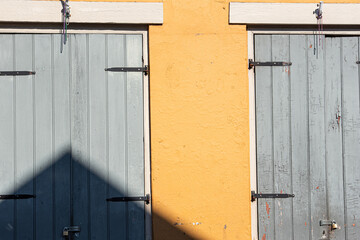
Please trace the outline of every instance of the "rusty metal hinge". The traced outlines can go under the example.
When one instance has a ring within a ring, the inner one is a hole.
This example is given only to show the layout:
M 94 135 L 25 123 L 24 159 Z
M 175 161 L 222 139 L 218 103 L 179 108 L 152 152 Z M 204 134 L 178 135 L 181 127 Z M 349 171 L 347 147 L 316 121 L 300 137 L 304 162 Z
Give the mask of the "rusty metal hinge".
M 251 59 L 249 59 L 249 62 L 248 69 L 250 69 L 254 67 L 261 66 L 290 66 L 293 64 L 290 62 L 260 62 L 254 61 Z
M 0 71 L 0 76 L 20 76 L 35 75 L 35 72 L 31 71 Z
M 292 198 L 296 196 L 294 194 L 290 194 L 276 193 L 256 194 L 255 191 L 251 191 L 251 200 L 252 202 L 256 200 L 258 198 L 289 198 L 291 197 Z
M 148 194 L 144 196 L 134 197 L 115 197 L 106 199 L 106 201 L 115 202 L 121 202 L 138 201 L 143 201 L 147 204 L 149 204 L 150 200 L 150 195 Z
M 149 72 L 149 68 L 147 65 L 143 67 L 119 67 L 105 68 L 105 71 L 118 72 L 144 72 L 144 73 L 146 76 Z

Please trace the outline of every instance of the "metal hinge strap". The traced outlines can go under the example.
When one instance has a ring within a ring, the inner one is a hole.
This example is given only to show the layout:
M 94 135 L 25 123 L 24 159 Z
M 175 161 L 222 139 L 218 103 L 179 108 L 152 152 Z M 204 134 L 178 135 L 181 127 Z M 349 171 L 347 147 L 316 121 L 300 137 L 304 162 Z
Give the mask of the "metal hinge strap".
M 28 71 L 0 71 L 0 76 L 20 76 L 35 75 L 36 72 Z
M 106 199 L 106 201 L 115 202 L 121 202 L 138 201 L 145 201 L 146 204 L 149 204 L 150 200 L 150 196 L 148 193 L 146 196 L 132 197 L 115 197 Z
M 6 199 L 4 200 L 15 199 L 26 199 L 35 198 L 35 195 L 25 194 L 18 194 L 14 195 L 0 195 L 0 199 Z
M 143 66 L 145 67 L 119 67 L 105 68 L 105 71 L 118 72 L 144 72 L 146 76 L 149 72 L 149 67 L 147 66 Z
M 251 59 L 249 59 L 249 64 L 248 68 L 250 69 L 257 66 L 290 66 L 293 64 L 290 62 L 258 62 L 254 61 Z
M 293 194 L 274 193 L 266 194 L 256 194 L 255 191 L 251 191 L 251 200 L 252 202 L 256 200 L 256 198 L 292 198 L 296 196 Z

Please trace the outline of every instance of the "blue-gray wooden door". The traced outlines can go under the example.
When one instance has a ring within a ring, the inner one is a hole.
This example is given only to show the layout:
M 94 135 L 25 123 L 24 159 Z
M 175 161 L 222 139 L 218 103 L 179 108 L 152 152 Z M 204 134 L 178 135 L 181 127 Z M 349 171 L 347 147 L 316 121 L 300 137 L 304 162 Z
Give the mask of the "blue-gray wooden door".
M 257 191 L 263 193 L 295 193 L 295 199 L 258 199 L 258 224 L 259 240 L 282 240 L 296 239 L 301 240 L 326 238 L 356 240 L 360 235 L 360 123 L 359 66 L 356 62 L 359 60 L 359 37 L 328 37 L 320 39 L 318 49 L 314 51 L 316 37 L 309 35 L 255 35 L 255 61 L 279 61 L 292 62 L 291 67 L 255 67 L 257 146 Z M 319 223 L 321 219 L 337 221 L 340 229 L 329 232 L 329 227 L 321 227 Z
M 62 239 L 62 231 L 65 226 L 81 226 L 81 231 L 78 239 L 144 239 L 144 203 L 107 203 L 105 198 L 123 196 L 144 196 L 143 87 L 143 74 L 139 72 L 120 73 L 103 71 L 108 67 L 118 67 L 122 66 L 139 67 L 143 66 L 143 42 L 142 35 L 136 34 L 127 35 L 115 34 L 68 34 L 68 41 L 61 54 L 61 34 L 0 34 L 0 71 L 25 70 L 34 70 L 36 75 L 29 76 L 0 76 L 0 194 L 34 194 L 37 198 L 24 200 L 0 200 L 0 238 L 5 240 L 50 239 Z

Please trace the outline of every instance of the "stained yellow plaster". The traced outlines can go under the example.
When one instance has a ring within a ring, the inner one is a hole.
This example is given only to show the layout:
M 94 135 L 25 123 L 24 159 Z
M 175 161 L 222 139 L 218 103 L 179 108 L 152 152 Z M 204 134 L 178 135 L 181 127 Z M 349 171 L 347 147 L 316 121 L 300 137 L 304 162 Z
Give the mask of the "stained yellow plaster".
M 164 1 L 164 26 L 149 26 L 151 75 L 150 83 L 152 163 L 153 210 L 173 224 L 184 224 L 175 226 L 194 238 L 209 239 L 250 239 L 249 141 L 247 60 L 247 39 L 245 26 L 228 25 L 228 1 L 190 0 Z M 154 239 L 167 239 L 173 231 L 154 221 Z

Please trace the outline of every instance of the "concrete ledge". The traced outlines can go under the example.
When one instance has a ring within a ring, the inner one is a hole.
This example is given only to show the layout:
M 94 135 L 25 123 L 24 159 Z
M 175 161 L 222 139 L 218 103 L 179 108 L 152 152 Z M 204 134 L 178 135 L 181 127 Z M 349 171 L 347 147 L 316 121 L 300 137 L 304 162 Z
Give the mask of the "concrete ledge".
M 70 2 L 71 12 L 70 22 L 75 23 L 97 23 L 130 24 L 163 24 L 163 3 L 150 3 L 128 2 Z M 0 16 L 0 22 L 44 22 L 53 23 L 62 22 L 62 5 L 60 1 L 1 1 Z
M 306 25 L 317 24 L 317 20 L 313 12 L 317 7 L 317 3 L 246 3 L 230 2 L 229 23 L 234 24 L 279 24 L 283 25 L 300 24 Z M 323 25 L 360 25 L 360 19 L 359 15 L 360 11 L 360 4 L 348 4 L 328 3 L 324 3 L 323 8 Z

